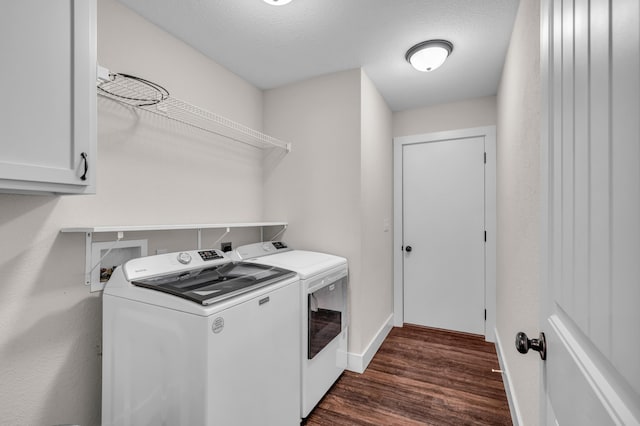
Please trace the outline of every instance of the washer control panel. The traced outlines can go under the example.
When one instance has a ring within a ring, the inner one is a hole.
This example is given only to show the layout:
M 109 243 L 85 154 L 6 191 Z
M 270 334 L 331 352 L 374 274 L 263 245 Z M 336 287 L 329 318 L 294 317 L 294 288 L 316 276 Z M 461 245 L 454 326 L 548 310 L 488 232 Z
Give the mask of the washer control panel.
M 198 251 L 198 253 L 202 259 L 204 261 L 208 261 L 220 259 L 224 259 L 222 258 L 224 257 L 215 250 L 205 250 L 203 251 Z
M 125 276 L 129 281 L 167 274 L 214 266 L 222 265 L 233 261 L 230 257 L 225 255 L 222 251 L 211 249 L 209 250 L 199 250 L 176 252 L 138 258 L 130 260 L 123 265 Z

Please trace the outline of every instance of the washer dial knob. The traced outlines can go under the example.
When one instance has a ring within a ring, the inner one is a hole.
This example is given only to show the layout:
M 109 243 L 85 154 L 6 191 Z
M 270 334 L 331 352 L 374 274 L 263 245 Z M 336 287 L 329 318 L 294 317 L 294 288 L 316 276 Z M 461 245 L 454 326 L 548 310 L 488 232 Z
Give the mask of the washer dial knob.
M 185 264 L 185 265 L 190 263 L 192 259 L 191 255 L 189 253 L 185 252 L 182 252 L 178 254 L 177 259 L 180 263 Z

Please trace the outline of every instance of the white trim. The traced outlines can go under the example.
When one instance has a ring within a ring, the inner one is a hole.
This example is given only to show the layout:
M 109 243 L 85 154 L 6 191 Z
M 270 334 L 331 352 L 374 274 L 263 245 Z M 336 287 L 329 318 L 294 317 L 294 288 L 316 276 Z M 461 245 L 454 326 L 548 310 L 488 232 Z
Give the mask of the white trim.
M 502 371 L 502 376 L 505 390 L 510 410 L 513 425 L 518 426 L 524 424 L 517 399 L 515 395 L 511 390 L 511 378 L 502 348 L 502 343 L 496 327 L 494 330 L 496 351 L 500 367 Z
M 403 233 L 402 184 L 403 169 L 402 152 L 404 145 L 463 138 L 485 137 L 485 151 L 487 155 L 487 163 L 485 169 L 485 228 L 487 232 L 487 242 L 485 248 L 485 307 L 487 311 L 487 318 L 485 324 L 485 340 L 492 342 L 496 339 L 494 333 L 496 322 L 495 314 L 496 308 L 496 237 L 497 233 L 496 218 L 496 126 L 479 127 L 399 137 L 394 138 L 394 184 L 394 234 L 393 251 L 394 273 L 394 309 L 393 322 L 395 326 L 402 326 L 404 321 L 403 298 L 403 264 L 402 259 Z
M 485 127 L 485 150 L 487 157 L 487 162 L 485 168 L 485 228 L 487 232 L 487 240 L 485 246 L 485 307 L 486 311 L 485 332 L 485 340 L 489 342 L 495 342 L 496 314 L 497 251 L 497 177 L 496 126 Z
M 403 186 L 402 177 L 403 164 L 402 155 L 403 144 L 399 138 L 394 138 L 393 155 L 393 248 L 393 275 L 394 299 L 393 306 L 394 326 L 401 327 L 404 322 L 403 295 L 403 252 L 401 248 L 403 245 L 403 233 L 402 190 Z
M 354 372 L 361 374 L 365 371 L 369 364 L 389 333 L 393 327 L 393 314 L 391 314 L 375 335 L 365 350 L 362 354 L 358 354 L 350 352 L 348 354 L 348 370 Z

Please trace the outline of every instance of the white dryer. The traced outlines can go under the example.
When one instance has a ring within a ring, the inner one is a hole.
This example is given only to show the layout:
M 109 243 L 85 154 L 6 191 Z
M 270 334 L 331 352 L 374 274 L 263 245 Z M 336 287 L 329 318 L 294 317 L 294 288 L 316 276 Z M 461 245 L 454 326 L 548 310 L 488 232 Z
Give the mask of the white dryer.
M 241 246 L 236 249 L 235 256 L 241 260 L 290 270 L 297 273 L 301 281 L 300 293 L 302 330 L 301 349 L 301 417 L 305 419 L 316 405 L 347 367 L 348 323 L 347 302 L 348 265 L 345 258 L 333 255 L 315 252 L 291 249 L 285 243 L 278 241 L 271 241 Z
M 300 425 L 300 369 L 299 280 L 294 272 L 258 264 L 233 261 L 217 249 L 166 254 L 135 259 L 116 269 L 105 288 L 103 298 L 103 361 L 102 422 L 103 426 L 166 425 Z

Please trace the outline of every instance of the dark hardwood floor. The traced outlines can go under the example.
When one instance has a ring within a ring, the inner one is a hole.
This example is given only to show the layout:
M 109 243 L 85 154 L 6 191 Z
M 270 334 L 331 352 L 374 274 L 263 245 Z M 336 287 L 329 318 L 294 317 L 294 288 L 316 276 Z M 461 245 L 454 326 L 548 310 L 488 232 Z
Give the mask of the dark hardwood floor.
M 487 342 L 480 336 L 409 325 L 393 329 L 363 374 L 346 371 L 306 419 L 306 426 L 330 425 L 511 425 L 511 419 L 501 374 L 490 371 L 499 367 L 494 345 Z

